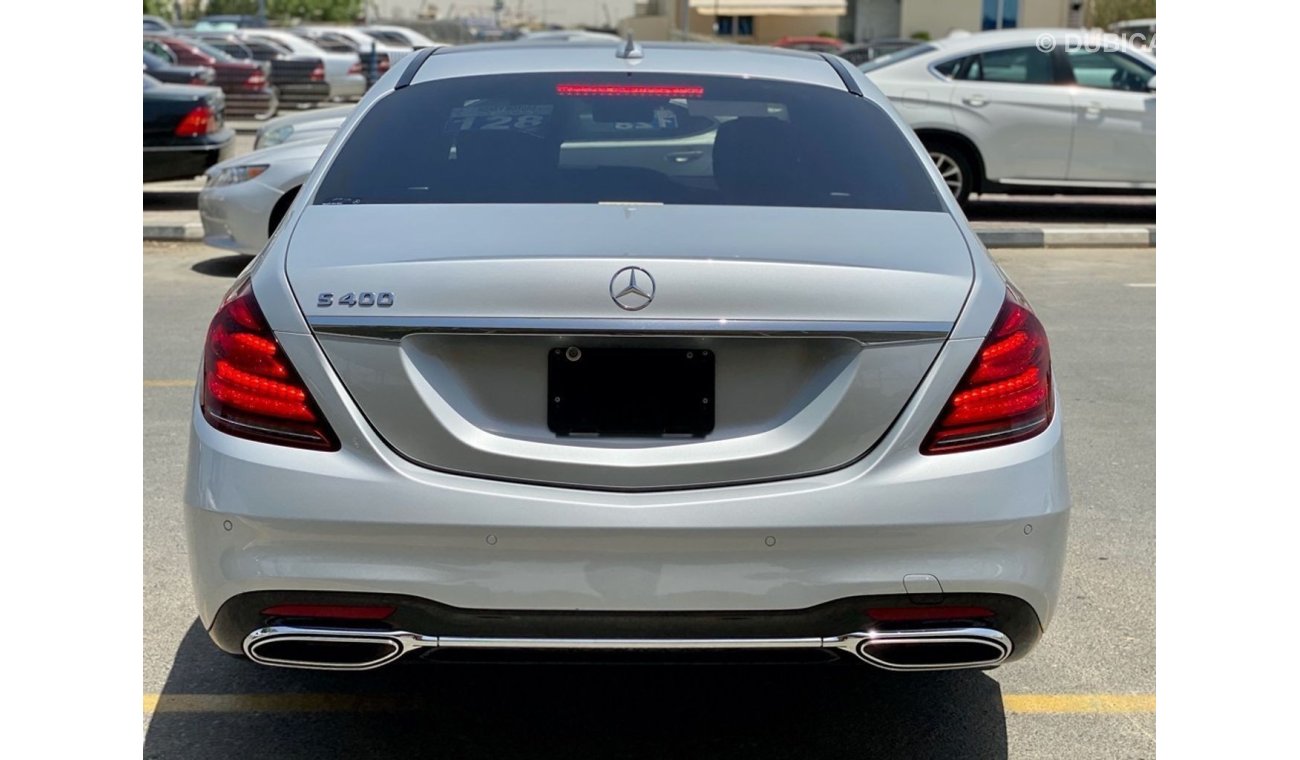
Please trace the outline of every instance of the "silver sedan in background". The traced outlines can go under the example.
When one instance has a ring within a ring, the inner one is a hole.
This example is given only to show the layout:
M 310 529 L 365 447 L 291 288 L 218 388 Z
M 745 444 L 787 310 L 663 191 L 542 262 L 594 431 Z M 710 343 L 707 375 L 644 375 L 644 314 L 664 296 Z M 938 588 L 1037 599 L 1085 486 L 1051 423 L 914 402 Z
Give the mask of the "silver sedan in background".
M 206 183 L 199 194 L 198 205 L 206 245 L 254 256 L 260 252 L 294 200 L 300 187 L 315 165 L 332 134 L 332 130 L 325 134 L 249 153 L 215 165 L 206 172 Z
M 293 114 L 271 120 L 257 131 L 253 152 L 226 161 L 211 168 L 206 174 L 207 182 L 199 194 L 198 206 L 204 229 L 204 242 L 214 247 L 254 256 L 262 249 L 284 215 L 330 139 L 354 108 L 350 105 Z
M 291 141 L 311 140 L 323 136 L 330 136 L 335 132 L 355 107 L 351 105 L 305 111 L 271 119 L 261 126 L 256 133 L 254 144 L 254 150 L 272 147 Z

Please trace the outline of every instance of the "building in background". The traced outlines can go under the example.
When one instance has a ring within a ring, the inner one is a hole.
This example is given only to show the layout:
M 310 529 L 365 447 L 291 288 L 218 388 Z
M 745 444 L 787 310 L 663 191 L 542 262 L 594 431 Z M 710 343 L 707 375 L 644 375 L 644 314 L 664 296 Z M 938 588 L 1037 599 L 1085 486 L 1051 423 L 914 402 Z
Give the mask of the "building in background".
M 851 42 L 893 37 L 945 38 L 950 32 L 1023 27 L 1081 27 L 1087 0 L 642 0 L 636 4 L 635 15 L 620 22 L 619 30 L 633 32 L 638 39 L 657 40 L 691 38 L 763 44 L 771 43 L 784 36 L 809 36 L 829 32 Z M 690 3 L 687 30 L 680 23 L 683 4 Z
M 656 40 L 688 38 L 740 43 L 769 44 L 788 36 L 836 35 L 847 7 L 846 0 L 645 0 L 636 5 L 636 15 L 620 22 L 619 28 L 622 33 L 632 32 L 637 39 Z M 684 31 L 680 22 L 684 2 L 689 4 L 688 26 Z
M 908 37 L 923 36 L 936 39 L 944 37 L 956 29 L 969 32 L 1005 28 L 1063 27 L 1082 27 L 1086 0 L 901 0 L 898 36 Z
M 504 0 L 501 16 L 505 19 L 526 19 L 538 25 L 557 25 L 569 27 L 603 27 L 634 12 L 635 0 Z M 372 17 L 398 22 L 402 21 L 462 18 L 467 17 L 492 18 L 496 12 L 494 0 L 368 0 Z

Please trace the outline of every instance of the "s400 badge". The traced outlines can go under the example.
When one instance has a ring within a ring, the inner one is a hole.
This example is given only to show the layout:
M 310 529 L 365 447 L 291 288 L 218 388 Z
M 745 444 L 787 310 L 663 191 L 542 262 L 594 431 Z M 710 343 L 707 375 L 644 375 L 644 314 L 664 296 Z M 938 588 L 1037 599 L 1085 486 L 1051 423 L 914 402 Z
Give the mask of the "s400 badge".
M 317 306 L 323 308 L 335 306 L 358 307 L 373 307 L 386 308 L 394 305 L 394 294 L 390 292 L 348 292 L 336 299 L 333 293 L 323 292 L 318 295 Z

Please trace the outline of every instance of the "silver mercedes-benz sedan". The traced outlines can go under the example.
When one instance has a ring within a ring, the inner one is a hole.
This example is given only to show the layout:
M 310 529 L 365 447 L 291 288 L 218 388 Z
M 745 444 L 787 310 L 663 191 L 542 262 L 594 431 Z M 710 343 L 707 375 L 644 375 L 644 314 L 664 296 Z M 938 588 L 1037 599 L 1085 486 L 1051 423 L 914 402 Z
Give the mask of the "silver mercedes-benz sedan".
M 219 648 L 271 666 L 365 670 L 403 659 L 438 659 L 478 650 L 800 650 L 904 671 L 995 666 L 1030 652 L 1053 613 L 1064 559 L 1069 501 L 1047 337 L 1030 306 L 988 257 L 923 148 L 877 89 L 837 57 L 755 47 L 521 43 L 424 50 L 404 58 L 371 90 L 331 141 L 265 249 L 235 282 L 210 326 L 196 395 L 184 506 L 199 616 Z

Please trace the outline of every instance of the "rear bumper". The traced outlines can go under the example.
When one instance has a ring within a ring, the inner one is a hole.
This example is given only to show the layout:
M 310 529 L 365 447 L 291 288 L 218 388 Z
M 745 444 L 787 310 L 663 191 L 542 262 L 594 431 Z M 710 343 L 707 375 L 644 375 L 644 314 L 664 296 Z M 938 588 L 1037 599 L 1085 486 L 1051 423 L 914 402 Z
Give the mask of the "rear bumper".
M 235 132 L 227 127 L 217 133 L 201 138 L 197 144 L 189 145 L 147 146 L 143 147 L 143 181 L 148 182 L 190 178 L 203 174 L 206 170 L 229 157 L 232 153 Z
M 366 79 L 364 74 L 350 74 L 329 79 L 330 96 L 334 98 L 358 98 L 365 94 L 367 87 Z
M 385 620 L 350 629 L 413 633 L 421 639 L 439 639 L 423 648 L 451 650 L 690 650 L 798 649 L 841 648 L 843 634 L 860 631 L 893 632 L 910 629 L 907 625 L 872 620 L 869 611 L 880 608 L 923 608 L 934 605 L 920 604 L 907 595 L 845 598 L 807 609 L 669 613 L 502 610 L 476 610 L 456 608 L 413 597 L 378 594 L 274 591 L 244 593 L 225 602 L 216 614 L 209 632 L 217 646 L 231 654 L 242 653 L 251 633 L 269 627 L 320 630 L 325 621 L 263 614 L 263 610 L 282 605 L 381 606 L 395 610 Z M 980 626 L 1005 634 L 1011 646 L 1010 661 L 1030 651 L 1042 633 L 1041 621 L 1027 603 L 1011 597 L 982 594 L 953 594 L 943 604 L 988 609 L 991 617 L 944 622 L 947 627 Z
M 281 104 L 312 104 L 327 100 L 330 96 L 330 88 L 329 83 L 322 81 L 314 82 L 272 82 L 279 92 Z
M 230 601 L 252 592 L 354 593 L 407 596 L 433 608 L 487 613 L 498 631 L 522 612 L 564 614 L 574 635 L 594 635 L 628 612 L 642 633 L 683 622 L 682 613 L 784 619 L 780 611 L 804 611 L 841 600 L 935 592 L 945 604 L 965 594 L 997 595 L 1022 602 L 1044 626 L 1050 620 L 1059 586 L 1068 525 L 1068 497 L 1059 417 L 1040 437 L 992 450 L 890 461 L 880 451 L 843 470 L 814 477 L 732 487 L 649 493 L 610 493 L 491 481 L 427 470 L 400 459 L 365 430 L 357 429 L 367 445 L 327 453 L 288 449 L 230 437 L 213 430 L 195 409 L 184 509 L 192 575 L 201 618 L 226 649 L 232 642 L 216 623 Z M 432 618 L 413 621 L 410 631 L 450 636 L 454 629 Z M 934 576 L 934 584 L 903 580 L 916 575 Z M 848 628 L 817 631 L 820 636 L 852 632 Z M 1033 644 L 1017 642 L 1017 657 Z M 238 616 L 240 629 L 254 621 Z

